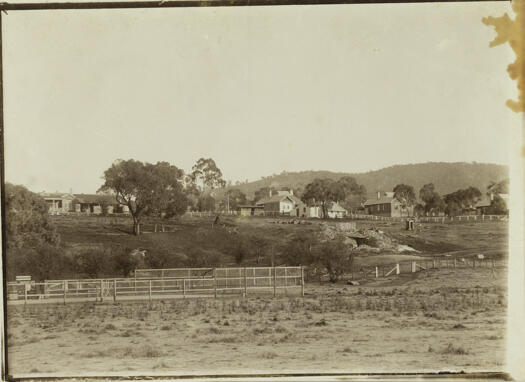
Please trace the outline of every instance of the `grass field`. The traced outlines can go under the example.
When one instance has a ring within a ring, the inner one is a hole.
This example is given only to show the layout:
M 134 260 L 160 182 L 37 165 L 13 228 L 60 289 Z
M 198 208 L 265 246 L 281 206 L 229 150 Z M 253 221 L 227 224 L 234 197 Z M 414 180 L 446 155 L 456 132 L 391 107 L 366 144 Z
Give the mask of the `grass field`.
M 272 372 L 374 372 L 479 371 L 502 370 L 504 365 L 506 298 L 506 267 L 490 268 L 472 268 L 462 267 L 430 270 L 377 279 L 360 280 L 360 286 L 349 286 L 345 282 L 320 284 L 311 280 L 306 284 L 305 297 L 243 297 L 109 303 L 74 303 L 66 305 L 8 306 L 8 340 L 9 373 L 18 376 L 28 374 L 137 373 L 202 374 Z M 309 224 L 276 224 L 270 219 L 223 218 L 219 227 L 211 228 L 211 218 L 186 218 L 171 222 L 165 233 L 147 233 L 136 238 L 128 233 L 130 221 L 119 219 L 57 217 L 55 221 L 65 247 L 116 245 L 165 252 L 171 255 L 190 252 L 192 248 L 221 252 L 225 263 L 233 261 L 221 250 L 238 234 L 261 235 L 274 241 L 276 248 L 300 232 L 314 235 L 324 228 L 320 221 Z M 355 262 L 359 265 L 377 265 L 447 254 L 460 257 L 480 253 L 501 259 L 506 259 L 507 224 L 503 222 L 430 223 L 419 226 L 415 232 L 404 231 L 400 223 L 358 221 L 357 229 L 376 228 L 399 243 L 411 246 L 419 252 L 401 253 L 379 250 L 357 254 Z
M 181 266 L 180 259 L 195 250 L 216 254 L 221 260 L 221 266 L 235 265 L 235 260 L 228 251 L 232 243 L 241 235 L 248 238 L 257 236 L 264 238 L 272 243 L 261 264 L 256 264 L 255 259 L 248 254 L 243 265 L 269 265 L 271 251 L 275 256 L 276 262 L 280 264 L 280 248 L 296 234 L 315 235 L 321 231 L 324 223 L 318 220 L 311 220 L 306 224 L 275 224 L 275 219 L 267 218 L 254 218 L 222 217 L 219 226 L 212 228 L 213 217 L 184 217 L 173 221 L 151 220 L 144 224 L 146 233 L 138 237 L 131 235 L 130 218 L 79 217 L 56 216 L 54 220 L 60 234 L 63 245 L 70 250 L 118 245 L 130 249 L 137 248 L 144 249 L 150 253 L 163 253 L 173 260 L 168 266 L 173 267 Z M 385 251 L 360 253 L 356 256 L 356 265 L 370 265 L 377 262 L 390 263 L 409 259 L 409 255 L 430 256 L 448 254 L 467 256 L 474 253 L 483 253 L 490 256 L 506 257 L 507 249 L 507 222 L 487 221 L 442 223 L 424 223 L 414 232 L 405 231 L 402 222 L 356 221 L 357 228 L 361 230 L 373 228 L 384 232 L 400 244 L 404 244 L 416 249 L 418 253 L 390 253 Z M 156 223 L 161 230 L 161 224 L 166 224 L 166 232 L 153 233 L 153 228 Z M 334 220 L 329 225 L 338 224 Z
M 436 371 L 482 371 L 503 369 L 506 295 L 504 269 L 463 268 L 434 270 L 382 280 L 359 287 L 340 284 L 309 284 L 304 298 L 261 298 L 199 299 L 156 301 L 152 303 L 80 304 L 49 306 L 8 306 L 9 371 L 14 375 L 55 373 L 66 374 L 116 372 L 137 373 L 207 374 L 242 372 L 308 372 L 331 371 L 351 372 Z

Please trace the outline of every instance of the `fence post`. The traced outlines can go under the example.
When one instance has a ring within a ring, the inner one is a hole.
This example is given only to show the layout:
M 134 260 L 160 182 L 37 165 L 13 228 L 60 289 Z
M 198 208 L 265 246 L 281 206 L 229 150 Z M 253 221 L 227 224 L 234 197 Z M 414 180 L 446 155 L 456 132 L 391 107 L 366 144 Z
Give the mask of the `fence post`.
M 244 296 L 247 297 L 247 270 L 245 266 L 244 269 Z
M 454 257 L 453 262 L 453 267 L 456 268 L 456 257 Z
M 214 286 L 214 297 L 217 298 L 217 283 L 216 268 L 213 269 Z M 226 282 L 228 282 L 228 279 L 226 279 Z
M 149 300 L 151 303 L 152 297 L 152 281 L 150 278 L 149 283 Z
M 27 285 L 24 285 L 24 305 L 27 304 Z
M 187 279 L 183 278 L 183 297 L 185 300 L 186 296 L 186 280 Z
M 436 262 L 434 258 L 432 261 L 432 267 L 433 269 L 436 268 Z
M 117 287 L 116 283 L 117 281 L 115 278 L 113 281 L 113 299 L 115 303 L 117 296 Z
M 287 293 L 287 267 L 284 267 L 284 282 L 285 286 L 284 291 L 286 295 Z
M 377 265 L 375 268 L 375 278 L 378 278 L 379 276 L 379 271 Z
M 66 282 L 64 279 L 63 284 L 63 302 L 65 306 L 66 303 Z
M 275 298 L 276 295 L 276 267 L 273 267 L 273 294 Z
M 304 296 L 304 268 L 305 267 L 301 266 L 301 294 L 303 298 Z M 376 270 L 377 272 L 377 268 L 376 266 Z
M 416 271 L 416 263 L 417 262 L 413 261 L 411 263 L 411 269 L 412 273 L 415 273 Z
M 103 290 L 102 292 L 103 286 L 103 282 L 104 281 L 100 280 L 100 301 L 103 302 Z
M 396 265 L 396 275 L 399 275 L 400 273 L 400 266 L 398 262 Z

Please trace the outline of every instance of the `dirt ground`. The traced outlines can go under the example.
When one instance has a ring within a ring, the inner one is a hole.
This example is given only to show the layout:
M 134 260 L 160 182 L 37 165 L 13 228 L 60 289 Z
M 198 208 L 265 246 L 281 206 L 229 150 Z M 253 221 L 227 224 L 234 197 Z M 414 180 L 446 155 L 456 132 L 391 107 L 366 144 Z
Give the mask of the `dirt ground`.
M 9 374 L 19 377 L 29 375 L 106 373 L 157 374 L 188 374 L 306 372 L 371 372 L 498 371 L 504 368 L 506 296 L 506 270 L 482 268 L 434 270 L 384 279 L 357 286 L 342 284 L 307 284 L 305 297 L 265 297 L 171 300 L 153 302 L 85 303 L 54 305 L 8 306 L 8 358 Z

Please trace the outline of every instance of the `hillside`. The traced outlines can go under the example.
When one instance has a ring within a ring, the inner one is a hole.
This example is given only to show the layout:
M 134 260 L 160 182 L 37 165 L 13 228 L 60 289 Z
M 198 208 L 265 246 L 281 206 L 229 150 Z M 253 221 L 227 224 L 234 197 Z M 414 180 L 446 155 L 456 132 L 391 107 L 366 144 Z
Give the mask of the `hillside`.
M 480 163 L 473 163 L 459 162 L 455 163 L 439 162 L 429 162 L 416 164 L 396 165 L 378 170 L 361 173 L 349 173 L 322 171 L 284 172 L 277 175 L 265 177 L 259 180 L 231 187 L 239 189 L 251 198 L 256 190 L 267 186 L 301 188 L 316 178 L 328 178 L 336 180 L 342 176 L 347 175 L 355 177 L 358 183 L 364 185 L 370 194 L 378 190 L 391 191 L 396 184 L 403 183 L 412 185 L 417 192 L 424 184 L 433 183 L 440 194 L 445 194 L 470 186 L 478 187 L 483 193 L 490 181 L 500 181 L 508 177 L 508 167 L 503 165 Z

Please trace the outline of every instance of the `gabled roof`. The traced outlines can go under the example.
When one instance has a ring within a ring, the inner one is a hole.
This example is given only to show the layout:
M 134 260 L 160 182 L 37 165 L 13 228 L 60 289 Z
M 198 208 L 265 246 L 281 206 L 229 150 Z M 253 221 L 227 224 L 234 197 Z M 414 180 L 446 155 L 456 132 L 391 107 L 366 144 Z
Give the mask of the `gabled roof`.
M 475 204 L 474 208 L 487 207 L 489 207 L 491 204 L 491 199 L 490 195 L 483 195 L 481 199 Z M 501 199 L 506 202 L 507 202 L 508 198 L 508 194 L 498 194 Z
M 332 203 L 332 205 L 328 208 L 328 212 L 347 212 L 347 210 L 337 203 Z
M 294 195 L 289 195 L 290 198 L 297 204 L 304 204 L 304 203 L 301 199 Z
M 391 204 L 394 199 L 393 197 L 389 196 L 381 195 L 381 197 L 379 198 L 371 198 L 365 201 L 364 206 L 374 205 L 381 204 Z
M 272 197 L 268 197 L 260 200 L 256 202 L 256 205 L 263 205 L 267 203 L 272 203 L 284 201 L 286 199 L 290 200 L 293 203 L 295 203 L 294 199 L 293 201 L 293 196 L 289 195 L 273 195 Z

